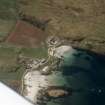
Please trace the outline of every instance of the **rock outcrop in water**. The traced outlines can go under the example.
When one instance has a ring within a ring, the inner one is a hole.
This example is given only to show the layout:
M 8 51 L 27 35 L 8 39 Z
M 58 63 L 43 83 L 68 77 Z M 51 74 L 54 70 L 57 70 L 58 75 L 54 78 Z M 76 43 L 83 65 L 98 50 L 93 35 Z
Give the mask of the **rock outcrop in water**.
M 58 86 L 51 86 L 53 87 L 49 87 L 46 91 L 48 97 L 55 98 L 65 97 L 71 95 L 72 93 L 72 89 L 67 89 L 63 87 L 58 87 L 60 86 L 56 87 Z
M 64 90 L 60 89 L 51 89 L 53 90 L 48 90 L 47 94 L 48 92 L 48 96 L 55 98 L 64 97 L 62 96 L 67 96 L 68 94 L 68 92 Z

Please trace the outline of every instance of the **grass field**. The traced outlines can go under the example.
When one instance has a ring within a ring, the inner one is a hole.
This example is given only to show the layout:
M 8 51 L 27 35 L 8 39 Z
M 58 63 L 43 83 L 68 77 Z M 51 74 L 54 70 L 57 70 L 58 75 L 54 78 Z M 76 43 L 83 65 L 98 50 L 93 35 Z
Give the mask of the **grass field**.
M 37 49 L 33 48 L 16 48 L 18 47 L 7 45 L 9 46 L 5 45 L 2 45 L 0 48 L 0 81 L 2 81 L 8 85 L 12 87 L 14 87 L 14 83 L 16 86 L 17 82 L 18 84 L 21 83 L 21 79 L 25 69 L 20 65 L 17 63 L 17 59 L 19 52 L 21 52 L 23 56 L 24 55 L 25 57 L 36 58 L 46 58 L 47 56 L 47 49 L 45 48 L 35 48 Z
M 47 48 L 23 48 L 21 51 L 22 54 L 27 57 L 36 58 L 46 58 L 48 56 L 47 52 Z
M 17 4 L 17 0 L 0 0 L 0 18 L 4 20 L 12 20 L 17 19 L 17 8 L 18 8 Z
M 5 40 L 5 39 L 11 31 L 12 29 L 15 25 L 16 21 L 10 21 L 12 20 L 9 21 L 0 19 L 0 40 L 1 42 Z
M 16 49 L 12 48 L 4 47 L 0 47 L 0 81 L 1 81 L 12 87 L 12 88 L 17 90 L 17 92 L 20 86 L 19 83 L 21 83 L 21 80 L 24 70 L 22 67 L 23 66 L 18 65 L 17 62 L 17 58 L 18 52 L 17 54 Z M 14 81 L 16 82 L 11 82 Z M 18 82 L 18 87 L 17 85 Z M 15 87 L 14 85 L 15 83 Z
M 0 0 L 0 41 L 2 41 L 8 36 L 9 32 L 11 32 L 12 29 L 15 25 L 17 18 L 18 20 L 18 16 L 17 12 L 18 14 L 17 10 L 18 12 L 17 7 L 17 0 Z

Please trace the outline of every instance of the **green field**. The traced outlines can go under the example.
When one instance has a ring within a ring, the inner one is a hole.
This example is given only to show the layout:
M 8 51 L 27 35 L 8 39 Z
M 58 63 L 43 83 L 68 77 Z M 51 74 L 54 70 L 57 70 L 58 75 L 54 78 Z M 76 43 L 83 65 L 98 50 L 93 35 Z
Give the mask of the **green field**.
M 18 83 L 21 83 L 22 76 L 25 70 L 23 66 L 19 64 L 18 65 L 17 58 L 20 52 L 23 56 L 33 58 L 46 58 L 47 56 L 47 49 L 45 48 L 34 48 L 36 49 L 32 48 L 21 48 L 12 46 L 2 45 L 1 44 L 0 51 L 0 81 L 2 81 L 7 84 L 11 86 L 12 85 L 13 85 L 12 81 L 18 81 Z
M 4 47 L 0 47 L 0 81 L 4 82 L 5 83 L 18 91 L 18 90 L 20 86 L 19 84 L 21 83 L 21 80 L 24 70 L 21 65 L 18 65 L 17 62 L 17 58 L 18 52 L 17 54 L 16 49 L 12 48 Z
M 18 10 L 17 0 L 0 0 L 0 18 L 4 20 L 14 20 L 15 19 L 16 21 L 17 17 L 17 10 L 18 12 L 17 8 Z
M 48 54 L 47 53 L 47 48 L 22 48 L 21 51 L 22 54 L 27 57 L 36 58 L 46 58 Z
M 17 4 L 17 0 L 0 0 L 0 41 L 4 41 L 5 39 L 12 30 L 12 29 L 15 25 L 16 23 L 17 18 L 18 20 L 18 11 L 17 13 L 18 9 L 16 8 L 18 8 Z

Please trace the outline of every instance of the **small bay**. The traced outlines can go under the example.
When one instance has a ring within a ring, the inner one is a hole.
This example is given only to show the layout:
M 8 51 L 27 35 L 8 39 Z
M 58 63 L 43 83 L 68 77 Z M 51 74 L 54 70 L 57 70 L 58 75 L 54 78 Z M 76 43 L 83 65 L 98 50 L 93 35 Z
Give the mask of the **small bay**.
M 87 51 L 78 49 L 76 49 L 72 52 L 68 52 L 63 55 L 64 59 L 63 59 L 60 67 L 58 71 L 54 72 L 52 75 L 48 76 L 50 83 L 56 86 L 61 86 L 68 87 L 72 89 L 72 95 L 64 98 L 52 100 L 46 104 L 49 105 L 104 105 L 105 103 L 105 99 L 104 101 L 105 95 L 105 60 L 104 61 L 105 57 L 102 55 L 96 54 L 92 52 Z

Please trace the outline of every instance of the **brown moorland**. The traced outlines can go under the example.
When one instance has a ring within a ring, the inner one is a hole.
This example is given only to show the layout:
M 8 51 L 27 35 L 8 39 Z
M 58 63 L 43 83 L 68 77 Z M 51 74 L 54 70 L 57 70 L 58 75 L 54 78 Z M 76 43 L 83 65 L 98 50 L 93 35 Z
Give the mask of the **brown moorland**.
M 66 38 L 70 40 L 72 45 L 75 47 L 86 49 L 93 51 L 97 53 L 105 54 L 105 13 L 105 0 L 18 0 L 20 1 L 19 10 L 20 11 L 25 14 L 29 16 L 33 16 L 41 20 L 44 20 L 45 18 L 50 19 L 50 23 L 49 21 L 46 27 L 45 30 L 48 35 L 55 35 L 60 36 Z M 25 4 L 27 1 L 27 5 Z M 25 3 L 22 3 L 23 2 Z

